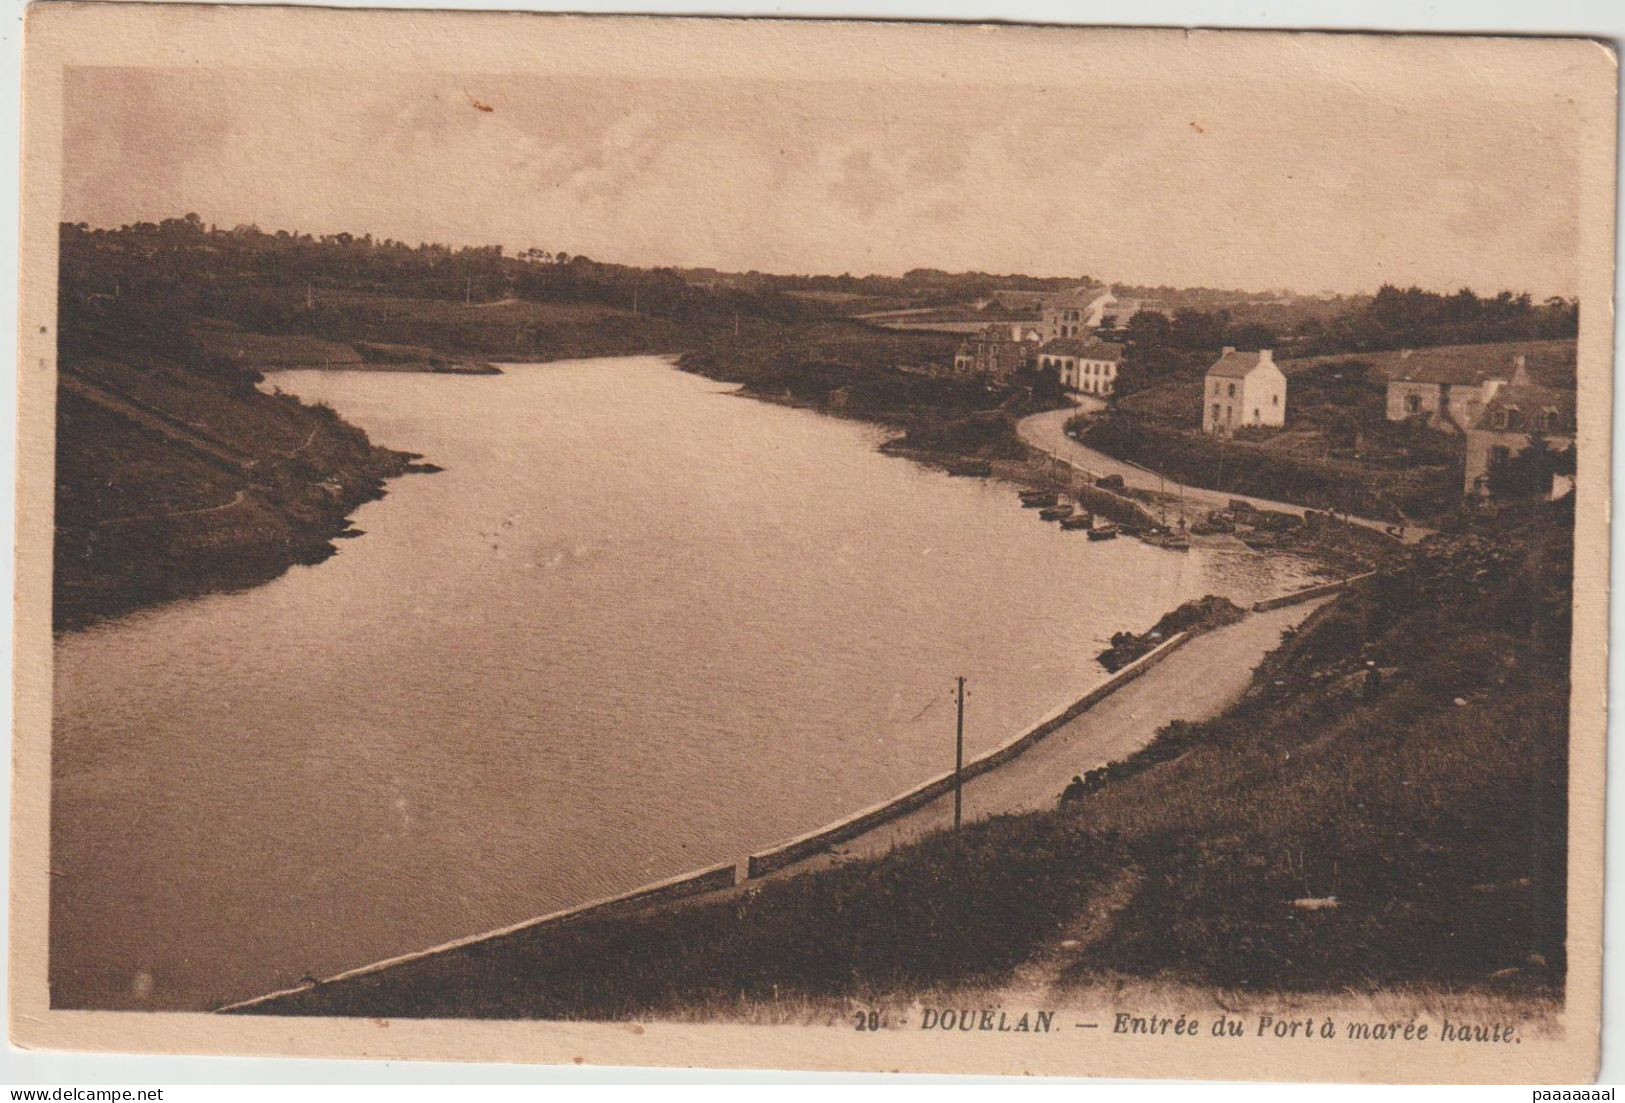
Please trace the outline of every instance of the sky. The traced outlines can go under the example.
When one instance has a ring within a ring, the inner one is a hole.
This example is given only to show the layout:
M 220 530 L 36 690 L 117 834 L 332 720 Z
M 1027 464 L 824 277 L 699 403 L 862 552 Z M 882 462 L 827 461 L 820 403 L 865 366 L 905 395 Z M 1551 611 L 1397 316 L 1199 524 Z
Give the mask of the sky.
M 803 273 L 900 273 L 914 267 L 1090 277 L 1123 283 L 1357 293 L 1387 282 L 1441 289 L 1528 290 L 1540 297 L 1575 293 L 1578 214 L 1576 119 L 1561 86 L 1477 79 L 1467 66 L 1357 80 L 1283 59 L 1281 67 L 1194 67 L 1175 76 L 1121 65 L 1080 66 L 1074 80 L 976 81 L 969 74 L 872 82 L 722 76 L 709 69 L 655 76 L 96 68 L 71 70 L 66 88 L 63 219 L 107 226 L 196 212 L 207 222 L 305 231 L 565 251 L 607 261 Z

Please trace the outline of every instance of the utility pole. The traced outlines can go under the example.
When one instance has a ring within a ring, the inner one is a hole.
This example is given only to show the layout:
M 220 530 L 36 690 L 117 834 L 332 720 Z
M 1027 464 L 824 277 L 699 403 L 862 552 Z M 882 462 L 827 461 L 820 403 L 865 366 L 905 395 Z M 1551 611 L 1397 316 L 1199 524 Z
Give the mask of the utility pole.
M 956 760 L 954 782 L 954 827 L 956 831 L 960 828 L 962 820 L 962 785 L 965 677 L 959 675 L 957 684 Z
M 471 276 L 465 276 L 465 305 L 471 305 Z
M 733 327 L 733 335 L 736 340 L 739 337 L 740 329 L 740 319 L 738 311 L 734 312 Z
M 305 296 L 305 306 L 307 311 L 313 310 L 313 287 L 311 282 L 307 280 Z
M 639 314 L 638 292 L 638 287 L 634 285 L 632 310 L 635 317 Z

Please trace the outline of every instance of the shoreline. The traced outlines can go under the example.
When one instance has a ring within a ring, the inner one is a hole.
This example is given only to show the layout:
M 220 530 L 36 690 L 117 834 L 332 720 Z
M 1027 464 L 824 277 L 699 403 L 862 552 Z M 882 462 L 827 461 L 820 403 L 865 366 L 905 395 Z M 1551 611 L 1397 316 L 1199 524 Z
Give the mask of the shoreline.
M 343 987 L 388 985 L 396 972 L 438 968 L 463 957 L 485 955 L 578 923 L 723 901 L 765 882 L 791 878 L 857 858 L 875 856 L 941 829 L 952 814 L 952 772 L 927 780 L 895 796 L 774 844 L 755 846 L 748 854 L 525 920 L 354 967 L 308 984 L 242 999 L 214 1009 L 219 1014 L 333 1014 L 322 1005 Z M 1030 776 L 1077 746 L 1091 728 L 1111 727 L 1116 736 L 1084 752 L 1104 763 L 1139 752 L 1154 739 L 1163 719 L 1140 703 L 1118 701 L 1120 691 L 1155 697 L 1157 676 L 1183 679 L 1163 664 L 1178 664 L 1182 649 L 1206 638 L 1194 661 L 1212 661 L 1207 652 L 1229 654 L 1235 649 L 1218 645 L 1226 625 L 1206 631 L 1177 634 L 1007 740 L 965 761 L 962 785 L 972 805 L 967 824 L 1012 811 L 1051 805 L 1054 794 L 1033 789 Z M 1278 625 L 1296 624 L 1311 615 L 1327 595 L 1317 593 L 1292 601 L 1295 591 L 1269 600 L 1312 606 L 1304 612 L 1279 606 L 1260 614 L 1245 652 L 1254 659 L 1231 671 L 1231 682 L 1204 697 L 1181 697 L 1171 708 L 1196 713 L 1180 718 L 1193 722 L 1215 715 L 1250 682 L 1263 653 L 1253 656 Z M 368 1008 L 339 1014 L 408 1016 L 394 1008 Z M 1121 718 L 1134 717 L 1126 729 Z M 1021 762 L 1028 777 L 1019 778 Z

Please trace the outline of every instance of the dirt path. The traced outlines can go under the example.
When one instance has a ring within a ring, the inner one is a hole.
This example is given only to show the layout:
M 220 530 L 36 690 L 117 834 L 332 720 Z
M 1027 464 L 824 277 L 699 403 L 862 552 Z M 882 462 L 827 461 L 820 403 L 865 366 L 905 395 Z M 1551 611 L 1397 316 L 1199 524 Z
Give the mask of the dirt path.
M 1187 500 L 1209 509 L 1226 508 L 1231 500 L 1243 500 L 1260 509 L 1303 515 L 1309 507 L 1245 495 L 1186 486 L 1161 477 L 1155 472 L 1130 462 L 1119 460 L 1086 446 L 1066 435 L 1064 426 L 1075 414 L 1100 412 L 1105 403 L 1087 396 L 1076 396 L 1077 407 L 1044 412 L 1024 419 L 1017 426 L 1019 435 L 1029 445 L 1088 473 L 1094 478 L 1109 475 L 1120 475 L 1126 485 L 1137 489 L 1183 495 Z M 1432 534 L 1432 530 L 1411 524 L 1405 530 L 1404 542 L 1414 543 Z M 1358 525 L 1385 532 L 1390 522 L 1354 516 L 1349 519 Z
M 1129 755 L 1150 741 L 1161 727 L 1175 719 L 1195 721 L 1215 716 L 1242 695 L 1262 657 L 1280 643 L 1283 631 L 1298 624 L 1329 598 L 1251 615 L 1239 622 L 1197 637 L 1144 674 L 1006 764 L 964 784 L 963 815 L 966 822 L 999 814 L 1054 808 L 1060 792 L 1072 775 Z M 787 867 L 771 876 L 786 876 L 856 858 L 875 856 L 953 823 L 953 798 L 951 793 L 855 838 Z M 951 767 L 952 743 L 944 743 Z
M 237 490 L 229 501 L 215 505 L 163 513 L 153 513 L 110 518 L 97 522 L 102 526 L 155 520 L 168 520 L 180 517 L 193 516 L 226 511 L 242 504 L 246 500 L 247 490 Z
M 1094 891 L 1082 909 L 1026 962 L 1016 968 L 1004 987 L 996 993 L 993 1003 L 1012 1008 L 1055 1007 L 1061 1003 L 1057 993 L 1065 986 L 1064 975 L 1093 946 L 1104 940 L 1116 926 L 1116 917 L 1132 900 L 1144 877 L 1137 867 L 1128 867 L 1118 871 Z
M 122 394 L 107 384 L 85 377 L 64 366 L 58 374 L 61 388 L 115 415 L 156 433 L 183 447 L 191 450 L 213 464 L 236 474 L 247 473 L 257 462 L 251 457 L 205 436 L 189 425 L 130 396 Z

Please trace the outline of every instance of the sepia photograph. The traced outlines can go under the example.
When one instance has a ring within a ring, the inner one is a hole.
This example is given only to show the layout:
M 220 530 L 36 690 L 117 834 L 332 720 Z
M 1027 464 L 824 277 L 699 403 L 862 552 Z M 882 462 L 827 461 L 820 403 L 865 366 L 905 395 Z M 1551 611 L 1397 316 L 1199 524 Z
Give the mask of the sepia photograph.
M 10 1029 L 17 1044 L 84 1050 L 1229 1079 L 1591 1081 L 1599 1055 L 1617 55 L 1600 40 L 39 3 L 26 28 Z

